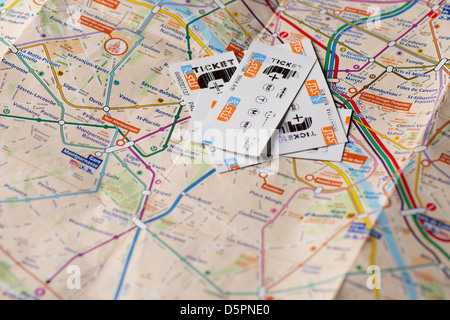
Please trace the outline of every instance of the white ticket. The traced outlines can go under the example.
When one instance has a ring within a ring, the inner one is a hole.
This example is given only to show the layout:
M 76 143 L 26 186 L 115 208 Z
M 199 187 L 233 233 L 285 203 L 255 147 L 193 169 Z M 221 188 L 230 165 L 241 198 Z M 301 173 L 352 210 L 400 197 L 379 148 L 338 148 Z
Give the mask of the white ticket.
M 295 158 L 306 159 L 320 160 L 333 161 L 341 161 L 346 143 L 342 143 L 319 148 L 307 150 L 295 153 L 285 154 L 283 156 Z M 348 135 L 351 119 L 352 114 L 352 110 L 339 108 L 338 110 L 341 121 L 346 131 L 347 136 Z
M 220 173 L 270 161 L 279 157 L 277 138 L 272 138 L 260 156 L 256 157 L 251 157 L 216 148 L 212 146 L 206 147 L 215 166 L 217 171 Z M 218 96 L 206 93 L 200 93 L 197 98 L 194 110 L 192 114 L 188 131 L 190 135 L 187 138 L 196 143 L 202 143 L 202 123 L 214 107 L 216 105 Z
M 229 52 L 212 56 L 173 64 L 170 64 L 169 67 L 175 78 L 178 86 L 182 94 L 183 98 L 192 113 L 197 96 L 201 92 L 209 92 L 213 94 L 219 94 L 223 92 L 226 85 L 231 79 L 239 64 L 233 52 Z
M 274 47 L 254 41 L 247 51 L 224 92 L 219 97 L 216 105 L 205 120 L 203 130 L 203 143 L 211 145 L 216 148 L 222 149 L 241 154 L 256 157 L 260 155 L 283 118 L 287 110 L 298 93 L 299 89 L 306 79 L 317 59 L 310 58 L 287 51 L 281 48 Z
M 279 135 L 280 153 L 284 154 L 347 142 L 346 133 L 339 118 L 339 116 L 326 80 L 321 69 L 319 62 L 317 61 L 303 86 L 294 101 L 291 105 L 280 127 Z M 295 43 L 282 45 L 281 47 L 296 53 L 317 59 L 312 43 L 308 40 L 303 40 Z

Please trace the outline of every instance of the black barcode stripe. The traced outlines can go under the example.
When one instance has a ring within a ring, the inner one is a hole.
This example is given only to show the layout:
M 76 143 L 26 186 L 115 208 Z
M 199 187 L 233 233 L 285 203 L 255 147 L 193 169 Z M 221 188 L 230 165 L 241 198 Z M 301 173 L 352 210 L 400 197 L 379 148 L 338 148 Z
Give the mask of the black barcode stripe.
M 280 128 L 282 133 L 284 134 L 297 132 L 306 130 L 310 128 L 312 124 L 312 119 L 311 117 L 307 117 L 302 123 L 292 124 L 292 122 L 288 121 L 282 124 Z

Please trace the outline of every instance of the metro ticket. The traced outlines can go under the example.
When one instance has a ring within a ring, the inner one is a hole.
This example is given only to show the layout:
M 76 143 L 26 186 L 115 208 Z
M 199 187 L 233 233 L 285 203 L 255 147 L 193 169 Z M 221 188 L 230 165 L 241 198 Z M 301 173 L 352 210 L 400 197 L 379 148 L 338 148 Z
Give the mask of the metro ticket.
M 179 63 L 170 64 L 169 67 L 176 80 L 177 85 L 181 92 L 184 100 L 192 114 L 197 96 L 201 92 L 208 92 L 212 94 L 219 94 L 223 92 L 225 87 L 232 77 L 239 64 L 233 52 L 225 53 Z
M 281 48 L 274 47 L 255 41 L 249 48 L 225 90 L 218 98 L 217 104 L 204 121 L 203 136 L 203 143 L 211 145 L 216 148 L 255 157 L 259 156 L 266 146 L 269 139 L 277 128 L 310 72 L 317 59 L 315 59 L 289 52 Z
M 333 98 L 310 40 L 304 40 L 293 43 L 279 46 L 292 52 L 310 57 L 315 58 L 317 61 L 302 88 L 290 107 L 279 129 L 278 141 L 279 141 L 280 154 L 284 154 L 347 142 L 347 136 L 334 103 Z

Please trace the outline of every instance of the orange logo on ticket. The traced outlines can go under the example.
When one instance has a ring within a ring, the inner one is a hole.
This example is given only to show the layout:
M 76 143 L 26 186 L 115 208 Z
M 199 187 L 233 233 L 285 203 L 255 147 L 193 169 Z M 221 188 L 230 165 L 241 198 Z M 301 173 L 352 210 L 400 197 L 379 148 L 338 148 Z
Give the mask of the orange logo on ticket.
M 291 48 L 293 53 L 302 54 L 306 53 L 305 52 L 305 50 L 303 46 L 301 41 L 297 41 L 297 42 L 290 43 Z
M 244 76 L 251 78 L 255 78 L 257 74 L 261 68 L 262 67 L 262 63 L 265 61 L 266 57 L 265 55 L 257 53 L 255 53 L 255 54 L 246 70 L 244 74 Z
M 219 115 L 217 119 L 217 120 L 225 122 L 228 122 L 232 116 L 241 100 L 239 98 L 231 97 L 230 97 L 227 103 L 222 110 Z
M 325 141 L 327 145 L 331 145 L 339 143 L 338 142 L 335 132 L 332 126 L 327 126 L 329 127 L 323 127 L 321 130 L 322 133 Z
M 305 82 L 305 85 L 307 89 L 307 91 L 310 97 L 315 97 L 313 96 L 321 95 L 321 93 L 318 84 L 316 80 L 310 80 Z

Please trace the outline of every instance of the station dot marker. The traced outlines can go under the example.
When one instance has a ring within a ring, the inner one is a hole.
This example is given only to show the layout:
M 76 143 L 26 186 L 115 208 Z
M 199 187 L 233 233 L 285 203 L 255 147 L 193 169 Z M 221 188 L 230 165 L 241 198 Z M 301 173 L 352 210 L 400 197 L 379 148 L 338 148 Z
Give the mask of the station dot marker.
M 396 41 L 392 41 L 388 43 L 388 46 L 391 47 L 395 46 L 397 44 Z
M 320 11 L 320 14 L 325 14 L 328 12 L 324 9 Z
M 276 33 L 272 33 L 272 37 L 274 38 L 278 37 L 278 34 Z
M 323 191 L 323 187 L 317 187 L 314 191 L 314 193 L 319 194 Z
M 36 296 L 43 296 L 45 293 L 46 292 L 45 289 L 41 288 L 37 288 L 34 292 Z
M 60 120 L 59 119 L 58 124 L 62 126 L 65 125 L 66 122 L 64 120 Z
M 103 108 L 104 113 L 105 112 L 109 112 L 110 111 L 110 107 L 106 106 L 104 107 Z
M 431 162 L 427 160 L 423 160 L 421 163 L 423 167 L 429 167 L 431 163 L 429 163 Z
M 390 67 L 389 65 L 386 69 L 386 72 L 391 73 L 393 71 L 394 67 L 390 65 Z
M 144 190 L 143 192 L 142 190 L 142 195 L 147 196 L 151 195 L 151 191 L 149 190 Z
M 375 62 L 375 58 L 372 57 L 367 60 L 371 63 Z
M 104 154 L 101 152 L 97 152 L 96 151 L 95 156 L 100 157 Z
M 2 14 L 6 13 L 7 10 L 5 9 L 1 9 L 3 10 L 0 10 L 1 15 Z

